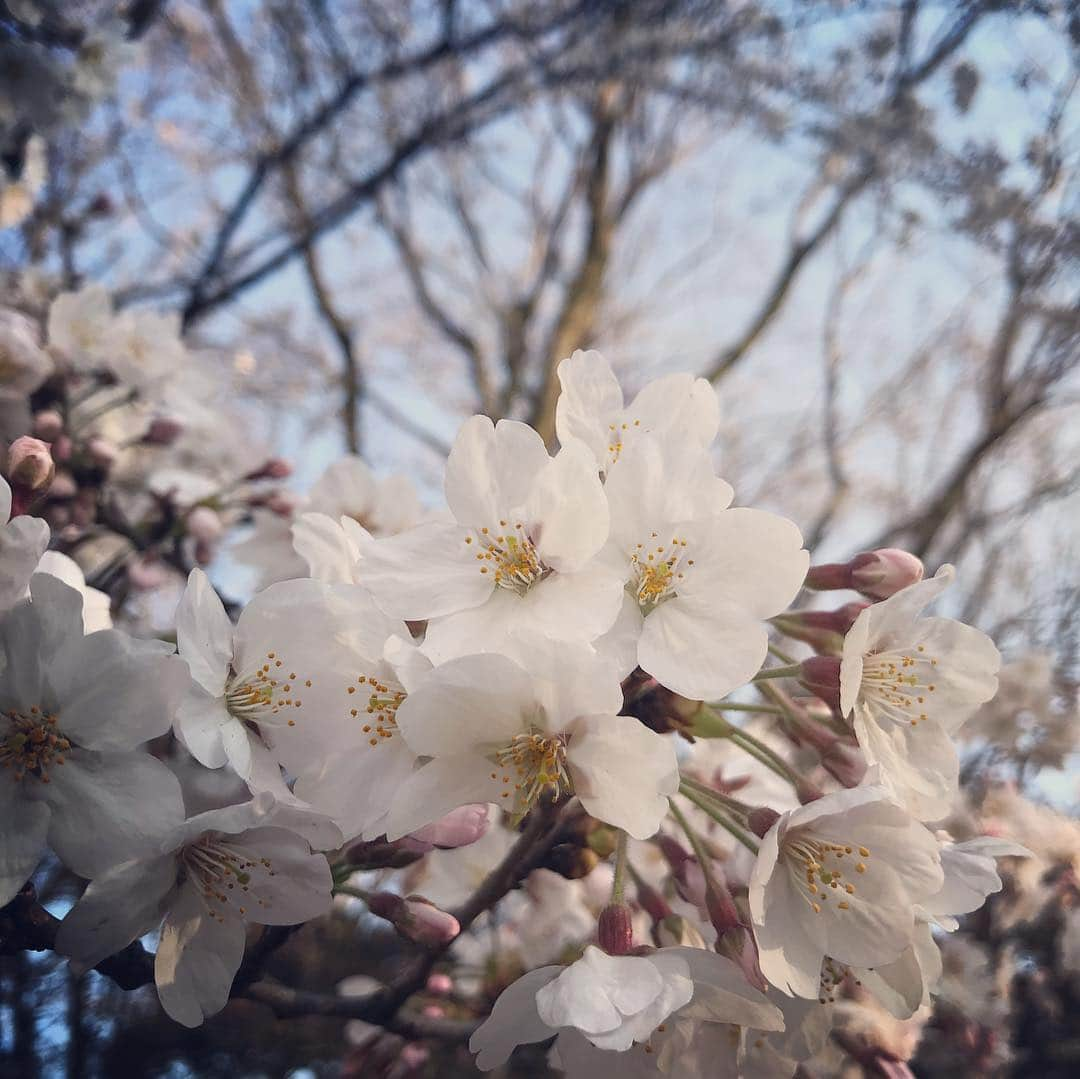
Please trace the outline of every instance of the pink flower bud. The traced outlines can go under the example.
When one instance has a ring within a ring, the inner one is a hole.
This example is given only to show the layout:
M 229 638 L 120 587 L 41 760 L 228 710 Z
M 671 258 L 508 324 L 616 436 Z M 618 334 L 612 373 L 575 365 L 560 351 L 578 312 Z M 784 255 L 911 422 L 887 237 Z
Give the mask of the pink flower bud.
M 832 656 L 816 656 L 802 661 L 799 680 L 802 685 L 826 703 L 838 710 L 840 706 L 840 658 Z
M 747 820 L 747 824 L 751 831 L 760 838 L 764 837 L 780 817 L 779 813 L 768 807 L 759 807 L 750 812 Z
M 442 996 L 449 995 L 453 990 L 454 984 L 452 979 L 447 973 L 437 972 L 429 976 L 426 986 L 427 991 L 432 994 Z
M 94 464 L 103 469 L 109 468 L 116 461 L 119 451 L 115 444 L 102 436 L 95 435 L 88 439 L 84 448 Z
M 630 908 L 623 903 L 611 903 L 600 914 L 598 925 L 598 942 L 601 948 L 610 955 L 620 956 L 629 954 L 634 949 L 632 917 Z
M 143 442 L 149 445 L 168 446 L 174 443 L 184 431 L 184 424 L 175 418 L 163 417 L 158 417 L 152 420 L 143 437 Z
M 795 792 L 800 804 L 804 805 L 817 800 L 823 797 L 823 792 L 818 786 L 807 779 L 800 777 L 796 785 Z
M 654 922 L 660 922 L 673 914 L 672 910 L 662 895 L 644 881 L 638 884 L 636 892 L 637 901 Z
M 62 470 L 55 474 L 49 489 L 51 500 L 65 500 L 74 499 L 79 493 L 79 488 L 77 482 L 69 472 Z
M 852 585 L 863 594 L 874 599 L 885 599 L 922 579 L 924 572 L 923 564 L 915 555 L 899 549 L 885 548 L 857 555 L 850 563 Z
M 421 1045 L 409 1043 L 402 1048 L 399 1057 L 399 1063 L 409 1072 L 416 1072 L 425 1065 L 430 1057 L 430 1050 Z
M 421 1014 L 429 1018 L 441 1018 L 445 1017 L 446 1013 L 445 1009 L 441 1005 L 435 1004 L 427 1004 L 421 1009 Z
M 436 907 L 421 896 L 402 897 L 393 893 L 381 892 L 368 897 L 368 905 L 371 912 L 391 922 L 400 935 L 413 942 L 429 946 L 447 945 L 460 934 L 460 926 L 456 918 Z
M 265 507 L 278 516 L 283 517 L 291 517 L 297 508 L 298 502 L 297 496 L 291 492 L 285 491 L 276 491 L 267 496 L 262 503 Z
M 859 786 L 865 775 L 868 767 L 866 759 L 857 748 L 837 738 L 821 758 L 822 766 L 839 782 L 846 787 L 851 788 Z
M 31 436 L 22 436 L 14 441 L 9 448 L 7 459 L 8 478 L 13 489 L 12 514 L 25 513 L 30 502 L 50 488 L 55 475 L 55 464 L 48 444 Z
M 168 572 L 165 566 L 155 558 L 139 558 L 128 564 L 127 570 L 129 580 L 133 588 L 140 591 L 150 591 L 163 585 L 168 578 Z
M 917 557 L 900 549 L 887 548 L 858 554 L 847 563 L 834 563 L 811 567 L 806 579 L 806 587 L 816 590 L 831 590 L 854 589 L 873 599 L 885 599 L 901 589 L 922 579 L 924 566 Z
M 808 644 L 821 654 L 840 654 L 844 637 L 850 629 L 856 617 L 868 604 L 853 601 L 833 611 L 811 610 L 791 612 L 773 619 L 774 625 L 787 636 Z
M 51 450 L 53 458 L 56 462 L 61 463 L 69 461 L 72 455 L 73 447 L 72 439 L 66 434 L 61 433 L 51 445 Z
M 279 458 L 270 458 L 258 468 L 247 474 L 244 478 L 250 481 L 266 479 L 274 479 L 278 480 L 288 478 L 292 473 L 292 467 L 286 460 Z
M 64 421 L 62 415 L 57 410 L 47 409 L 36 413 L 33 419 L 33 434 L 38 438 L 50 443 L 56 440 L 64 430 Z
M 705 902 L 710 921 L 720 935 L 742 925 L 742 920 L 727 885 L 723 870 L 718 866 L 713 866 L 713 878 L 706 890 Z
M 185 519 L 186 528 L 189 535 L 199 543 L 212 544 L 219 539 L 224 530 L 224 526 L 218 513 L 208 506 L 199 505 L 193 508 L 187 515 Z
M 450 849 L 466 846 L 476 842 L 485 835 L 489 827 L 488 808 L 487 804 L 473 804 L 460 807 L 437 821 L 411 834 L 404 842 L 407 849 L 428 850 L 433 848 Z

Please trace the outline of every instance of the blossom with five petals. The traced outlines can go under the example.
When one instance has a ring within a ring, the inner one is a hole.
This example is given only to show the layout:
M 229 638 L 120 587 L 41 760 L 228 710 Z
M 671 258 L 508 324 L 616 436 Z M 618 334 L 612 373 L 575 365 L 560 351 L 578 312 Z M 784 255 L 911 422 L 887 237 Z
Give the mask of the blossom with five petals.
M 446 464 L 445 493 L 454 521 L 427 523 L 394 537 L 379 540 L 364 551 L 363 581 L 388 613 L 409 620 L 430 619 L 424 650 L 437 662 L 474 652 L 499 650 L 508 634 L 539 633 L 555 639 L 589 642 L 611 627 L 619 608 L 622 583 L 595 560 L 608 537 L 609 521 L 607 503 L 591 452 L 581 442 L 569 442 L 552 458 L 539 435 L 524 423 L 474 416 L 461 427 Z
M 1001 657 L 989 637 L 972 627 L 953 619 L 920 616 L 924 607 L 938 596 L 954 579 L 953 567 L 946 565 L 932 578 L 917 582 L 862 611 L 845 637 L 840 668 L 840 698 L 842 714 L 852 717 L 856 738 L 869 764 L 879 766 L 882 781 L 912 814 L 923 820 L 938 820 L 949 812 L 958 788 L 958 759 L 952 736 L 979 705 L 994 696 Z
M 655 833 L 679 784 L 678 765 L 671 742 L 642 725 L 636 718 L 617 715 L 622 702 L 621 688 L 610 663 L 578 645 L 535 638 L 520 645 L 529 658 L 529 670 L 505 655 L 490 653 L 461 657 L 435 668 L 407 697 L 397 710 L 396 725 L 401 735 L 417 756 L 431 758 L 401 784 L 386 821 L 388 838 L 394 839 L 419 828 L 461 804 L 493 801 L 520 817 L 544 795 L 576 794 L 590 814 L 641 839 Z
M 81 595 L 48 574 L 36 574 L 31 581 L 31 597 L 0 616 L 0 820 L 0 905 L 8 901 L 32 873 L 47 843 L 74 873 L 89 878 L 149 848 L 184 816 L 179 784 L 166 766 L 139 748 L 144 742 L 166 732 L 189 680 L 184 665 L 163 642 L 138 640 L 112 629 L 84 635 Z
M 780 816 L 764 836 L 749 882 L 749 903 L 762 972 L 771 984 L 790 994 L 811 998 L 818 997 L 823 959 L 827 955 L 848 966 L 873 967 L 895 961 L 913 941 L 917 908 L 940 890 L 943 880 L 939 844 L 931 832 L 892 801 L 885 787 L 869 785 L 826 795 Z

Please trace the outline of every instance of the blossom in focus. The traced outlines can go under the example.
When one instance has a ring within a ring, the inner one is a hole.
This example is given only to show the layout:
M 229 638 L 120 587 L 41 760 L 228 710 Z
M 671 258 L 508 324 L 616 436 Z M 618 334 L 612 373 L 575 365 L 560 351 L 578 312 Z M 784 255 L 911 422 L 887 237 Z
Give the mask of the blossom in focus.
M 30 579 L 47 547 L 50 535 L 48 525 L 40 519 L 23 515 L 11 519 L 12 491 L 6 480 L 0 477 L 0 612 L 10 607 L 25 596 Z
M 142 743 L 166 731 L 189 679 L 183 665 L 162 642 L 137 640 L 112 629 L 84 635 L 81 595 L 46 573 L 32 578 L 30 596 L 0 617 L 0 820 L 0 904 L 8 902 L 34 870 L 46 843 L 75 874 L 90 878 L 150 848 L 184 817 L 179 783 L 165 765 L 140 749 Z
M 408 696 L 396 712 L 397 729 L 416 755 L 432 758 L 402 783 L 387 817 L 387 836 L 392 839 L 413 831 L 462 804 L 491 801 L 521 817 L 545 795 L 577 794 L 588 813 L 641 839 L 655 833 L 667 809 L 666 798 L 678 791 L 678 766 L 671 743 L 628 716 L 617 715 L 623 696 L 610 663 L 576 645 L 537 638 L 521 648 L 531 659 L 529 672 L 507 656 L 491 653 L 458 658 L 435 668 Z
M 589 642 L 611 626 L 619 609 L 622 583 L 595 560 L 608 536 L 608 507 L 591 452 L 581 442 L 570 442 L 551 458 L 538 434 L 524 423 L 474 416 L 461 427 L 446 464 L 445 491 L 453 522 L 434 521 L 371 545 L 364 553 L 364 582 L 387 612 L 408 620 L 430 619 L 424 648 L 436 662 L 475 652 L 499 649 L 509 634 L 541 634 L 557 640 Z
M 320 767 L 356 742 L 348 730 L 359 726 L 353 713 L 365 695 L 366 682 L 358 681 L 370 654 L 365 637 L 380 636 L 378 658 L 386 635 L 406 628 L 381 616 L 370 604 L 358 611 L 352 594 L 336 593 L 327 586 L 307 579 L 279 583 L 254 596 L 234 627 L 203 571 L 194 569 L 177 611 L 178 650 L 192 672 L 193 684 L 176 717 L 176 731 L 189 750 L 205 767 L 218 768 L 227 764 L 254 788 L 284 792 L 279 765 L 296 776 Z
M 892 801 L 885 787 L 871 785 L 829 794 L 780 816 L 764 835 L 749 883 L 749 903 L 761 970 L 769 982 L 785 992 L 811 999 L 818 996 L 823 958 L 827 955 L 848 966 L 873 967 L 896 960 L 913 941 L 916 908 L 940 890 L 943 880 L 939 844 L 930 831 Z
M 617 656 L 622 675 L 638 665 L 669 689 L 693 700 L 716 700 L 753 678 L 767 654 L 768 639 L 763 620 L 783 611 L 799 591 L 809 562 L 798 528 L 785 518 L 750 508 L 729 509 L 731 487 L 715 476 L 708 456 L 682 438 L 642 436 L 626 449 L 605 484 L 611 515 L 611 536 L 603 558 L 625 585 L 620 615 L 614 628 L 598 647 Z
M 704 451 L 715 438 L 719 425 L 719 408 L 715 391 L 707 380 L 684 373 L 671 374 L 650 382 L 637 395 L 629 406 L 625 405 L 622 390 L 608 361 L 597 351 L 578 351 L 559 364 L 557 372 L 561 389 L 556 408 L 556 431 L 561 444 L 578 439 L 592 450 L 600 471 L 606 474 L 618 460 L 623 450 L 645 433 L 679 432 L 695 449 Z
M 301 812 L 278 805 L 264 793 L 249 802 L 206 811 L 185 821 L 162 840 L 155 854 L 127 862 L 94 879 L 60 927 L 56 950 L 85 966 L 92 966 L 161 924 L 161 933 L 155 960 L 155 980 L 161 1004 L 170 1017 L 191 1028 L 223 1008 L 244 953 L 246 925 L 290 925 L 305 922 L 326 912 L 330 908 L 332 879 L 326 857 L 312 852 L 309 840 L 322 849 L 340 843 L 340 834 L 329 822 L 313 818 L 302 822 L 303 837 L 295 830 Z
M 587 946 L 580 960 L 564 968 L 549 965 L 529 972 L 506 989 L 469 1043 L 482 1072 L 502 1065 L 516 1046 L 541 1041 L 559 1033 L 556 1050 L 562 1064 L 572 1071 L 581 1049 L 589 1060 L 592 1049 L 612 1051 L 613 1065 L 632 1075 L 643 1064 L 666 1072 L 694 1039 L 700 1024 L 739 1024 L 765 1030 L 783 1029 L 781 1012 L 747 982 L 740 969 L 728 959 L 708 951 L 682 947 L 661 949 L 642 956 L 611 956 L 594 946 Z
M 921 616 L 924 607 L 935 599 L 955 578 L 952 566 L 943 566 L 933 578 L 918 582 L 861 612 L 844 640 L 840 671 L 840 702 L 842 714 L 851 718 L 858 743 L 870 764 L 880 766 L 883 781 L 911 813 L 924 820 L 940 819 L 948 813 L 958 788 L 958 760 L 952 737 L 979 705 L 994 696 L 1001 657 L 992 641 L 980 631 L 952 619 Z

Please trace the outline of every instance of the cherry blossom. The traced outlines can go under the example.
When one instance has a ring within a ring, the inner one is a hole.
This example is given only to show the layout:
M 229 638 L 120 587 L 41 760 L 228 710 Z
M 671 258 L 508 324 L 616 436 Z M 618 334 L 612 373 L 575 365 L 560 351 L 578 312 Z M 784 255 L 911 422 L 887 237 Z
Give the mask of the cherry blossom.
M 590 641 L 611 627 L 619 608 L 622 583 L 595 560 L 608 536 L 609 520 L 607 504 L 591 453 L 581 442 L 570 442 L 552 459 L 539 435 L 523 423 L 474 416 L 462 426 L 446 464 L 445 493 L 454 521 L 434 521 L 370 546 L 364 553 L 364 582 L 389 614 L 411 620 L 431 619 L 424 648 L 436 662 L 474 652 L 498 649 L 509 634 L 541 634 L 560 640 Z
M 922 612 L 955 578 L 952 566 L 943 566 L 934 577 L 914 584 L 861 611 L 844 640 L 840 672 L 840 700 L 842 713 L 852 719 L 855 735 L 868 762 L 881 768 L 882 780 L 911 813 L 924 820 L 941 819 L 949 810 L 958 788 L 958 760 L 952 737 L 979 705 L 995 695 L 1000 655 L 988 636 L 952 618 L 920 617 Z
M 40 573 L 31 580 L 31 596 L 0 617 L 0 814 L 5 823 L 0 833 L 0 904 L 8 901 L 32 873 L 46 845 L 76 874 L 90 878 L 150 847 L 183 818 L 183 806 L 178 782 L 166 766 L 139 749 L 143 742 L 167 731 L 178 703 L 188 684 L 188 674 L 169 646 L 157 641 L 140 641 L 112 629 L 84 635 L 81 596 L 54 577 Z
M 497 802 L 520 818 L 545 795 L 576 794 L 591 814 L 642 839 L 656 832 L 666 809 L 666 798 L 678 790 L 678 767 L 672 745 L 631 717 L 616 715 L 623 696 L 609 662 L 572 644 L 536 639 L 521 647 L 531 657 L 530 672 L 506 656 L 491 653 L 457 658 L 438 667 L 413 690 L 397 710 L 396 727 L 417 756 L 432 758 L 402 783 L 387 818 L 387 836 L 392 839 L 412 831 L 462 804 L 487 801 Z
M 233 626 L 203 571 L 192 571 L 176 616 L 179 652 L 191 669 L 194 684 L 177 715 L 176 730 L 192 754 L 206 767 L 217 768 L 227 764 L 255 789 L 270 789 L 285 795 L 278 765 L 295 775 L 311 776 L 360 740 L 361 704 L 376 696 L 383 643 L 395 633 L 407 636 L 405 625 L 389 620 L 357 590 L 339 591 L 309 579 L 281 582 L 256 595 Z
M 571 1073 L 584 1074 L 580 1060 L 604 1060 L 593 1049 L 618 1053 L 610 1066 L 631 1069 L 657 1061 L 665 1073 L 688 1045 L 687 1030 L 701 1024 L 743 1024 L 766 1030 L 783 1029 L 781 1013 L 757 990 L 750 986 L 735 963 L 714 953 L 685 947 L 659 949 L 644 955 L 611 956 L 594 946 L 587 946 L 581 959 L 567 967 L 547 966 L 529 972 L 505 990 L 469 1044 L 484 1072 L 503 1064 L 516 1046 L 544 1040 L 558 1033 L 556 1048 L 560 1061 Z
M 332 878 L 325 856 L 312 853 L 311 844 L 323 849 L 337 845 L 342 837 L 330 822 L 281 806 L 265 792 L 251 801 L 201 813 L 175 828 L 149 857 L 128 861 L 94 880 L 61 925 L 57 942 L 58 951 L 87 968 L 160 925 L 161 929 L 154 970 L 159 999 L 167 1014 L 185 1026 L 195 1027 L 224 1007 L 244 952 L 246 925 L 288 925 L 301 923 L 325 913 L 330 907 Z
M 917 907 L 939 891 L 944 880 L 938 843 L 931 833 L 891 800 L 885 787 L 871 785 L 830 794 L 780 816 L 764 835 L 749 883 L 749 901 L 761 970 L 770 983 L 789 994 L 817 998 L 823 957 L 829 956 L 849 966 L 872 967 L 895 961 L 912 942 Z
M 715 438 L 719 424 L 719 408 L 715 391 L 706 380 L 684 373 L 668 375 L 647 384 L 627 407 L 624 403 L 623 392 L 610 365 L 598 351 L 578 351 L 560 363 L 557 373 L 562 391 L 556 405 L 556 430 L 561 444 L 580 439 L 592 450 L 601 472 L 609 472 L 624 450 L 645 433 L 678 431 L 697 449 L 704 451 Z
M 708 457 L 684 438 L 642 436 L 626 449 L 605 484 L 611 515 L 611 536 L 603 557 L 626 585 L 617 625 L 598 647 L 617 656 L 622 674 L 638 665 L 671 690 L 694 700 L 718 699 L 753 678 L 767 654 L 768 639 L 763 620 L 782 611 L 799 591 L 809 562 L 798 528 L 787 519 L 754 509 L 730 508 L 731 488 L 714 474 Z

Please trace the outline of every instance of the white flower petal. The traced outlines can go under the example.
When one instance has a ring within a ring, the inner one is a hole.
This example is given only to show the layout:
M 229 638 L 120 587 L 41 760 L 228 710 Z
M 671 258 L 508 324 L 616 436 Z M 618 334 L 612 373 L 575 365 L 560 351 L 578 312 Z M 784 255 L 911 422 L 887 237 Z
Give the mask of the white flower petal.
M 52 810 L 48 833 L 49 843 L 61 861 L 79 876 L 93 878 L 123 862 L 155 852 L 162 839 L 183 821 L 182 791 L 176 777 L 164 764 L 143 752 L 100 754 L 76 748 L 66 755 L 65 765 L 51 769 L 49 785 L 38 784 L 38 795 Z
M 14 897 L 34 872 L 45 848 L 50 818 L 49 808 L 44 803 L 27 799 L 21 788 L 23 784 L 13 781 L 9 772 L 5 769 L 0 772 L 0 818 L 4 826 L 0 829 L 0 906 L 5 905 Z
M 127 862 L 92 881 L 79 900 L 63 920 L 57 935 L 56 951 L 86 966 L 93 966 L 107 957 L 115 954 L 159 924 L 164 914 L 178 875 L 178 865 L 175 857 L 170 854 L 144 860 Z
M 567 754 L 567 763 L 576 793 L 590 814 L 605 822 L 624 829 L 636 839 L 646 839 L 657 831 L 667 811 L 667 798 L 677 793 L 679 785 L 678 763 L 671 742 L 647 728 L 632 716 L 596 715 L 581 718 L 573 727 Z
M 438 757 L 416 770 L 401 784 L 385 821 L 386 837 L 392 841 L 432 823 L 461 805 L 498 801 L 502 788 L 498 779 L 491 779 L 492 766 L 486 758 L 476 755 L 463 754 L 458 756 Z
M 161 1004 L 170 1017 L 187 1027 L 197 1027 L 209 1016 L 218 1013 L 227 1004 L 232 983 L 243 956 L 245 939 L 243 922 L 230 918 L 220 921 L 209 915 L 199 894 L 190 882 L 181 889 L 164 923 L 155 960 L 155 979 Z
M 187 664 L 193 679 L 211 695 L 220 696 L 224 687 L 233 655 L 233 626 L 218 595 L 201 569 L 195 568 L 190 573 L 187 584 L 176 611 L 176 626 L 178 650 Z
M 536 1001 L 537 991 L 559 975 L 561 967 L 547 966 L 529 972 L 510 985 L 497 999 L 488 1018 L 474 1032 L 469 1043 L 470 1051 L 477 1055 L 476 1064 L 480 1071 L 489 1071 L 504 1064 L 517 1046 L 542 1041 L 555 1033 L 538 1015 Z

